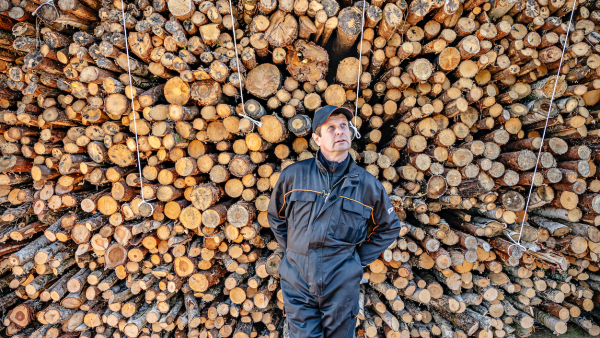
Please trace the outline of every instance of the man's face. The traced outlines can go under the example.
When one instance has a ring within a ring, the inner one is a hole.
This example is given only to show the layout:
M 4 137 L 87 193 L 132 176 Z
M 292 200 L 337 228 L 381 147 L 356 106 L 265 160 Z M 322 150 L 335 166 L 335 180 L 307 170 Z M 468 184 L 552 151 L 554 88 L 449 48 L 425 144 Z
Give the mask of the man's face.
M 324 153 L 338 153 L 347 151 L 351 145 L 351 132 L 349 126 L 349 122 L 344 115 L 337 115 L 329 118 L 321 127 L 321 137 L 314 133 L 313 134 L 313 138 L 317 144 Z

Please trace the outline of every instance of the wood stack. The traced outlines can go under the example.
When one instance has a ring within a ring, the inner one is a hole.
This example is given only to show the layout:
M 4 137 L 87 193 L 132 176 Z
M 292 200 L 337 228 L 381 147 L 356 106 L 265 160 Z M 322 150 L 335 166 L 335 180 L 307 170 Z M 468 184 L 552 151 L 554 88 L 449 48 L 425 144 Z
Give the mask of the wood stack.
M 592 108 L 600 99 L 600 3 L 577 0 L 476 0 L 348 1 L 322 0 L 238 1 L 184 0 L 58 0 L 55 7 L 42 0 L 0 2 L 0 152 L 0 300 L 2 336 L 39 338 L 78 337 L 275 338 L 288 335 L 277 271 L 284 254 L 270 232 L 266 214 L 271 192 L 283 168 L 313 156 L 318 148 L 311 138 L 311 117 L 318 108 L 328 104 L 358 109 L 354 122 L 364 137 L 353 140 L 352 158 L 383 183 L 403 224 L 397 240 L 363 274 L 370 282 L 361 286 L 358 337 L 528 337 L 536 324 L 561 334 L 576 325 L 593 335 L 600 335 L 600 263 L 600 145 L 599 111 Z M 364 34 L 360 22 L 365 8 Z M 245 116 L 261 122 L 260 128 Z M 36 26 L 35 12 L 43 24 Z

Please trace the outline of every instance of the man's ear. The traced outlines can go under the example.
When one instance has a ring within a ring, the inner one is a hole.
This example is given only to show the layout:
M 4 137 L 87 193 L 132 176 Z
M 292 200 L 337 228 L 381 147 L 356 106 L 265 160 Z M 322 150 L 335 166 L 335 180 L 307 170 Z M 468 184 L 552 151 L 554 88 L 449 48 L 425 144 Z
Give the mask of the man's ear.
M 315 132 L 314 134 L 313 132 L 312 137 L 316 144 L 320 146 L 320 138 Z

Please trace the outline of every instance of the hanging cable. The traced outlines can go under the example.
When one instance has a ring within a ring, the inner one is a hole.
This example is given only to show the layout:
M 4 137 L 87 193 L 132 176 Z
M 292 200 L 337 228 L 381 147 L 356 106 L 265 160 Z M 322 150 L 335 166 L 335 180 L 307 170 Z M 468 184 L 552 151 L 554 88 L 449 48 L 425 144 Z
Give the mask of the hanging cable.
M 127 58 L 127 68 L 129 79 L 131 102 L 132 113 L 134 125 L 134 129 L 136 146 L 137 160 L 139 173 L 140 189 L 140 194 L 142 201 L 138 206 L 138 207 L 143 204 L 147 204 L 151 209 L 151 215 L 154 211 L 154 207 L 149 203 L 145 200 L 143 192 L 143 180 L 141 162 L 139 148 L 137 128 L 135 107 L 134 102 L 134 96 L 132 92 L 132 77 L 130 67 L 130 60 L 128 44 L 127 27 L 126 29 L 125 18 L 124 6 L 123 0 L 121 0 L 121 6 L 123 22 L 123 26 L 125 39 L 125 46 Z
M 542 152 L 544 139 L 545 139 L 549 119 L 552 108 L 555 95 L 559 81 L 560 76 L 565 52 L 568 44 L 568 39 L 572 23 L 575 8 L 578 0 L 574 0 L 573 6 L 567 30 L 565 39 L 563 44 L 563 48 L 558 69 L 554 86 L 546 119 L 545 124 L 542 135 L 541 142 L 542 145 L 538 151 L 537 159 L 536 164 L 534 170 L 534 177 L 535 177 Z M 529 206 L 530 201 L 533 190 L 534 184 L 534 179 L 530 186 L 529 192 L 519 233 L 519 237 L 517 243 L 509 236 L 513 243 L 509 248 L 515 245 L 519 246 L 526 251 L 528 250 L 521 245 L 521 241 L 522 233 L 523 229 Z
M 363 45 L 364 23 L 364 19 L 366 7 L 366 1 L 364 0 L 362 2 L 361 28 L 360 40 L 359 42 L 360 46 L 359 51 L 359 60 L 358 71 L 357 88 L 355 106 L 354 116 L 353 120 L 356 121 L 357 114 L 358 110 L 358 105 L 360 89 L 360 81 L 362 73 L 361 71 L 362 65 L 362 51 Z M 356 126 L 350 120 L 350 128 L 354 130 L 354 134 L 357 139 L 361 139 L 361 135 Z
M 238 78 L 240 86 L 240 96 L 242 103 L 242 110 L 244 114 L 241 116 L 251 121 L 255 125 L 261 128 L 263 124 L 247 115 L 245 111 L 245 104 L 243 94 L 243 84 L 241 70 L 242 65 L 240 63 L 238 55 L 237 40 L 236 35 L 232 1 L 229 0 L 231 20 L 231 26 L 234 43 L 235 53 L 238 72 Z

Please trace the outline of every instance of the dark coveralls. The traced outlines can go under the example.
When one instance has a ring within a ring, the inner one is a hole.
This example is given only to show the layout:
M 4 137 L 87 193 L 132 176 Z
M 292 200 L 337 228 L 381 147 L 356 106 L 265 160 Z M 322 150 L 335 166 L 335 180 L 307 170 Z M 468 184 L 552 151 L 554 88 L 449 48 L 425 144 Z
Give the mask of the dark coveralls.
M 316 158 L 300 161 L 283 170 L 273 191 L 268 210 L 268 220 L 279 244 L 287 252 L 279 267 L 279 273 L 290 334 L 291 338 L 353 338 L 359 308 L 358 301 L 363 267 L 375 261 L 400 233 L 400 222 L 382 185 L 375 177 L 357 165 L 350 156 L 345 174 L 334 184 L 329 185 L 332 175 L 317 154 Z

